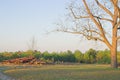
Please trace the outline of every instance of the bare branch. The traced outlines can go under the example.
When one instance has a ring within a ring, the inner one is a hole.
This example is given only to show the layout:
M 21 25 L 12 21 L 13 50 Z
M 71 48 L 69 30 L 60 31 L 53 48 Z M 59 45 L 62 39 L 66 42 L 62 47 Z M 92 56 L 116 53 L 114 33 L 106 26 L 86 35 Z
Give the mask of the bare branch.
M 91 39 L 97 41 L 98 40 L 103 42 L 105 41 L 98 37 L 89 36 Z
M 107 13 L 113 18 L 113 14 L 104 6 L 97 0 L 95 0 L 95 1 L 99 7 L 105 11 Z
M 70 33 L 75 34 L 81 34 L 82 35 L 89 40 L 93 40 L 97 41 L 98 40 L 103 42 L 105 41 L 101 39 L 101 38 L 89 35 L 85 34 L 84 31 L 79 32 L 75 32 L 66 30 L 56 30 L 58 31 Z M 95 32 L 97 31 L 93 31 L 91 32 Z
M 93 15 L 88 7 L 88 6 L 85 0 L 83 0 L 84 4 L 89 15 L 91 19 L 96 25 L 102 34 L 104 34 L 102 26 L 97 22 Z
M 118 27 L 119 26 L 119 22 L 117 24 L 118 19 L 119 21 L 120 14 L 120 9 L 118 5 L 118 0 L 114 0 L 113 2 L 114 6 L 114 15 L 113 19 L 114 23 L 113 21 L 113 27 Z
M 118 0 L 110 0 L 114 6 L 115 7 L 119 8 L 118 9 L 119 11 L 120 9 L 116 3 L 118 3 Z
M 109 0 L 112 2 L 113 6 L 114 4 L 113 0 Z
M 110 43 L 106 37 L 105 35 L 101 24 L 98 23 L 100 22 L 97 22 L 90 10 L 86 2 L 86 0 L 83 0 L 85 6 L 87 11 L 90 16 L 91 19 L 96 25 L 102 34 L 102 36 L 106 45 L 111 49 L 112 48 Z
M 93 16 L 96 18 L 102 20 L 108 21 L 112 23 L 113 21 L 111 19 L 103 18 L 97 16 Z
M 102 37 L 102 35 L 98 32 L 94 30 L 88 30 L 88 32 L 95 33 Z
M 86 18 L 91 18 L 88 16 L 76 16 L 76 15 L 71 7 L 70 6 L 70 10 L 72 14 L 75 19 Z
M 91 29 L 91 25 L 88 23 L 88 27 L 90 28 L 84 27 L 84 31 L 87 31 L 89 33 L 90 31 L 91 34 L 94 33 L 102 37 L 102 33 L 101 35 L 100 32 L 95 31 L 97 30 Z
M 77 16 L 74 12 L 72 8 L 70 6 L 70 10 L 72 14 L 75 19 L 86 18 L 90 18 L 90 16 Z M 101 20 L 105 20 L 111 22 L 112 22 L 112 20 L 105 18 L 101 18 L 97 16 L 94 16 L 95 18 L 99 18 Z

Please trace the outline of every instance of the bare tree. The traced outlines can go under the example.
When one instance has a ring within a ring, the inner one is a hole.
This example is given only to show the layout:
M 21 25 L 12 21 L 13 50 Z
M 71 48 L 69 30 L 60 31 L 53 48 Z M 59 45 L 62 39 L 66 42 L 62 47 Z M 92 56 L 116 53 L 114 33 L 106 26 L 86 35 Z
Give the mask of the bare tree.
M 30 50 L 34 51 L 36 47 L 36 45 L 37 45 L 34 35 L 28 44 L 28 46 L 29 50 Z
M 117 62 L 117 42 L 120 37 L 117 30 L 119 29 L 120 25 L 120 1 L 118 0 L 76 0 L 70 4 L 68 8 L 69 12 L 70 10 L 70 16 L 68 17 L 71 17 L 72 23 L 70 25 L 72 26 L 65 26 L 64 24 L 60 24 L 61 27 L 56 30 L 59 31 L 75 34 L 79 34 L 82 35 L 89 40 L 101 41 L 107 45 L 111 52 L 111 67 L 116 68 L 118 67 Z M 110 36 L 112 37 L 109 37 Z

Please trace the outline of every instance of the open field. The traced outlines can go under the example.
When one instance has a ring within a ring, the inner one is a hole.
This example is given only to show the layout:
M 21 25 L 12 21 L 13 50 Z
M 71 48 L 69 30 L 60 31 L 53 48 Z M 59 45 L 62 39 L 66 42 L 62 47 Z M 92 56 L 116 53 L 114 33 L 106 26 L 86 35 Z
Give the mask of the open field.
M 104 65 L 90 64 L 86 65 L 88 64 L 83 64 L 81 65 L 52 65 L 36 66 L 18 66 L 14 67 L 12 66 L 6 67 L 6 70 L 4 72 L 5 74 L 14 78 L 18 80 L 119 80 L 120 78 L 120 68 L 118 69 L 112 69 L 108 66 L 110 65 Z

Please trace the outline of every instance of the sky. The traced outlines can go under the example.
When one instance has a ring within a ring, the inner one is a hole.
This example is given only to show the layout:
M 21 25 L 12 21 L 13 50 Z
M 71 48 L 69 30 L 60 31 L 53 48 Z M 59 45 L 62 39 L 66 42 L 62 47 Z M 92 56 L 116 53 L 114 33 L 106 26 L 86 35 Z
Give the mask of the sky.
M 81 40 L 81 37 L 77 35 L 75 35 L 64 33 L 58 32 L 54 32 L 47 34 L 47 32 L 51 31 L 57 28 L 57 26 L 55 23 L 59 21 L 59 19 L 64 18 L 64 17 L 67 12 L 66 8 L 70 0 L 0 0 L 0 52 L 7 51 L 24 51 L 29 49 L 30 45 L 32 42 L 33 37 L 34 37 L 36 45 L 35 44 L 35 49 L 43 52 L 44 51 L 51 51 L 49 52 L 58 51 L 64 51 L 69 50 L 73 51 L 78 49 L 82 51 L 85 51 L 89 49 L 90 48 L 94 48 L 96 49 L 100 46 L 104 46 L 102 45 L 97 45 L 97 43 L 93 41 Z M 103 48 L 103 47 L 99 47 L 101 48 Z

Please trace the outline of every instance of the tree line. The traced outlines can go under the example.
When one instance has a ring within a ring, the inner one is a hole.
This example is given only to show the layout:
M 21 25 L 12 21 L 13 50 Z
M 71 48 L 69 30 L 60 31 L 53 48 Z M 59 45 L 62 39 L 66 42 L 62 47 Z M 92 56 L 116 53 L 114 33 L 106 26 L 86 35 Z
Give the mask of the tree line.
M 72 62 L 73 63 L 84 63 L 91 64 L 95 63 L 104 64 L 110 64 L 111 60 L 110 55 L 110 50 L 99 50 L 97 51 L 93 49 L 89 49 L 89 50 L 84 53 L 83 53 L 79 50 L 75 50 L 74 52 L 70 51 L 70 50 L 62 52 L 51 52 L 51 53 L 47 51 L 43 52 L 37 51 L 36 50 L 34 51 L 30 50 L 26 51 L 10 52 L 4 52 L 0 53 L 0 62 L 5 61 L 3 60 L 8 60 L 13 59 L 27 57 L 31 57 L 31 56 L 36 58 L 37 59 L 51 62 L 56 63 Z M 120 52 L 118 52 L 118 61 L 120 64 Z

